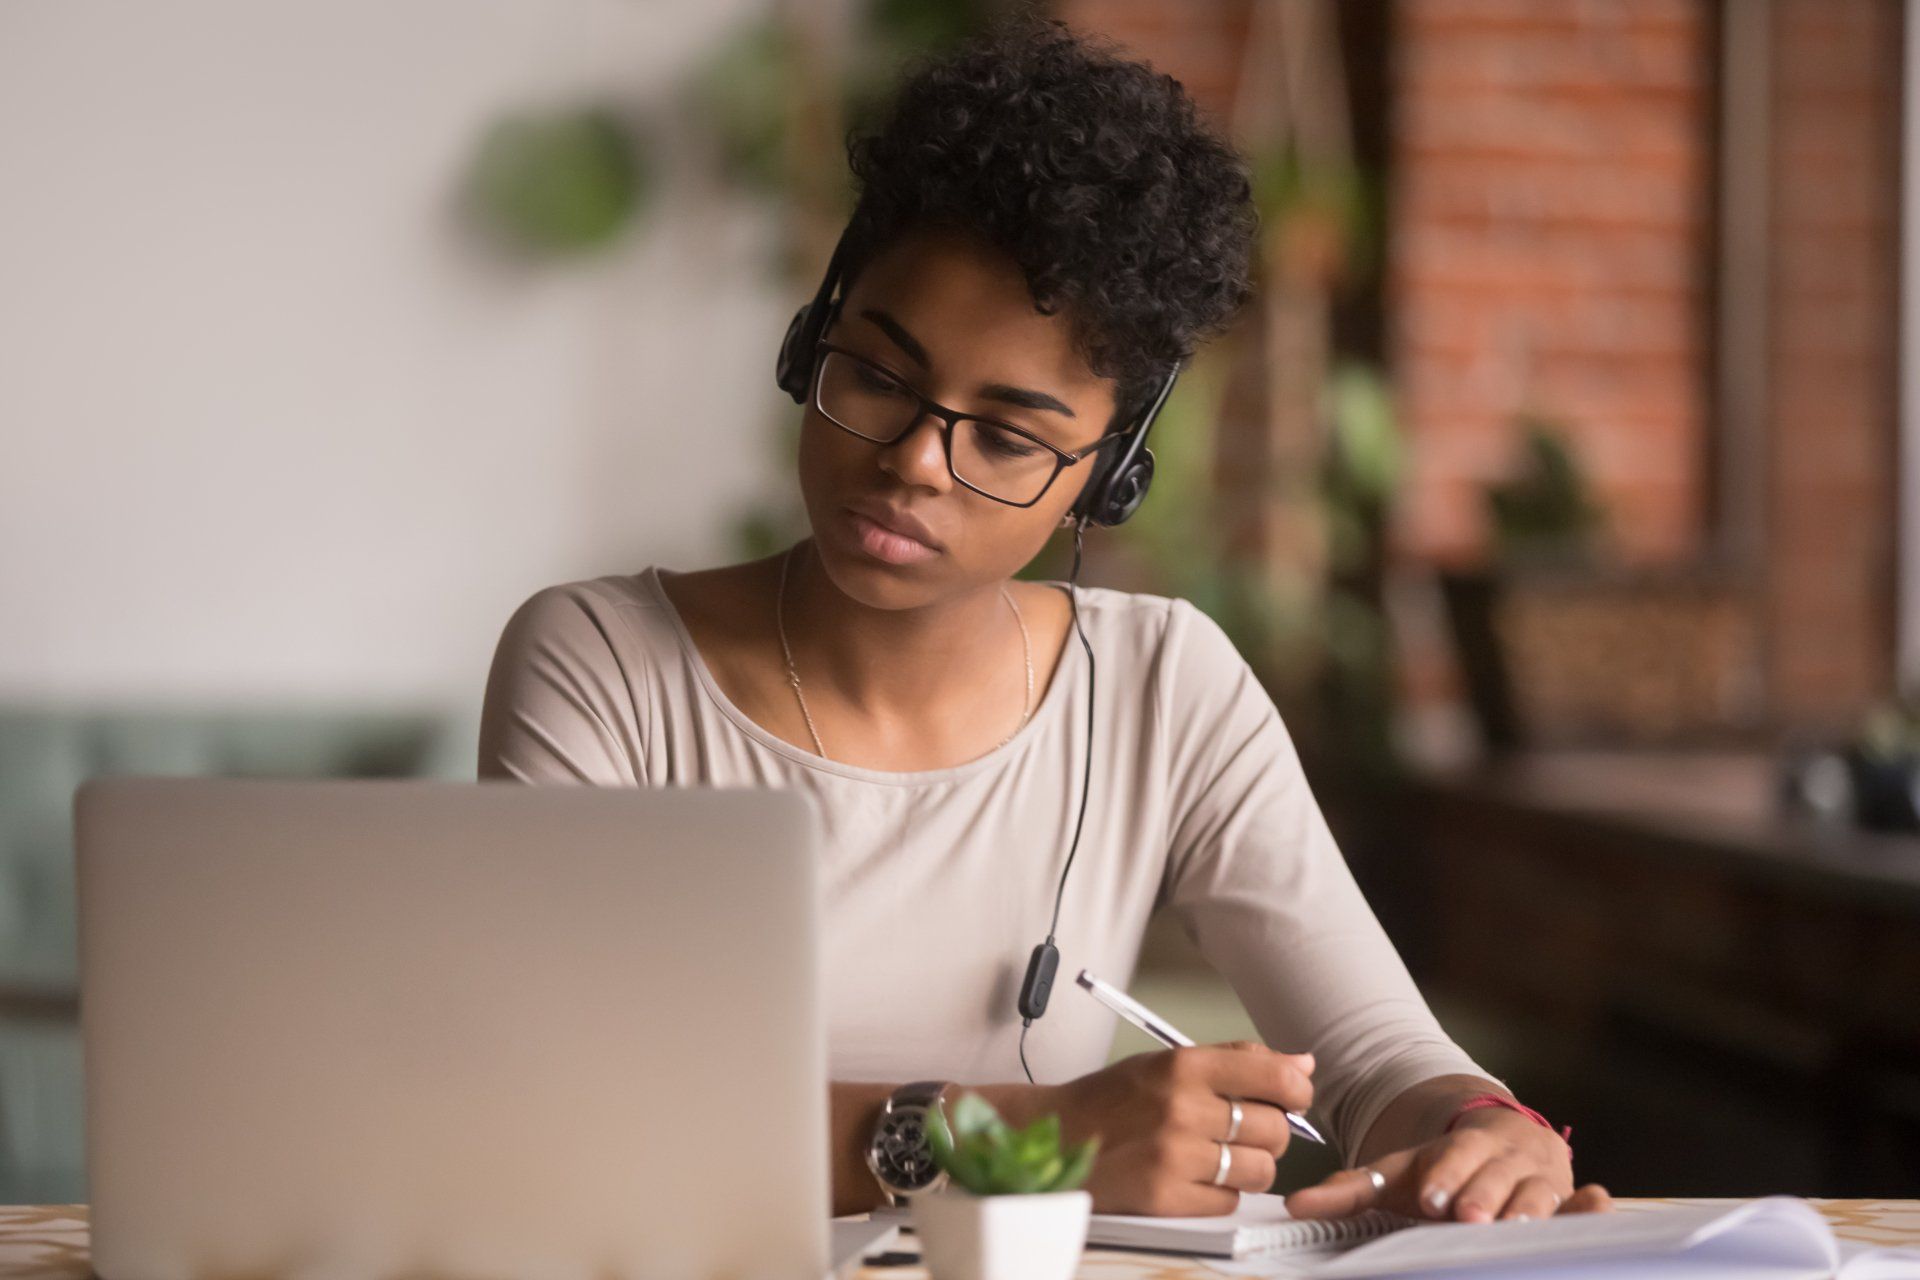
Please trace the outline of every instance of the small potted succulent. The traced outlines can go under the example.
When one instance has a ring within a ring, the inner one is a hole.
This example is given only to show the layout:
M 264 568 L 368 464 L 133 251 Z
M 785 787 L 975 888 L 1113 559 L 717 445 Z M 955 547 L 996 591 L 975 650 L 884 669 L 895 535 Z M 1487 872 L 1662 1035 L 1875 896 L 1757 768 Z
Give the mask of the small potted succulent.
M 934 1280 L 1070 1280 L 1084 1248 L 1092 1196 L 1081 1187 L 1091 1169 L 1099 1139 L 1089 1137 L 1070 1152 L 1062 1150 L 1058 1115 L 1047 1115 L 1016 1131 L 978 1094 L 962 1093 L 953 1104 L 951 1127 L 937 1106 L 928 1112 L 927 1129 L 932 1158 L 950 1176 L 945 1189 L 911 1198 L 912 1225 L 921 1242 L 925 1263 Z

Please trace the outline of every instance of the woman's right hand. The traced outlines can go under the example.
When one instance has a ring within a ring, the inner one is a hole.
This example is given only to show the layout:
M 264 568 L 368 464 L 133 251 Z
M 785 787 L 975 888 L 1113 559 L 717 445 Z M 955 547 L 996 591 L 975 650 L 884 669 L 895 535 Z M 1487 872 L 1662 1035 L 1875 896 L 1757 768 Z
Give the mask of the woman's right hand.
M 1238 1191 L 1266 1191 L 1275 1179 L 1277 1161 L 1291 1137 L 1282 1109 L 1304 1114 L 1312 1102 L 1312 1054 L 1284 1054 L 1252 1041 L 1242 1040 L 1140 1053 L 1051 1089 L 1046 1109 L 1058 1112 L 1066 1146 L 1097 1134 L 1101 1141 L 1086 1188 L 1092 1195 L 1094 1212 L 1163 1215 L 1211 1215 L 1231 1212 L 1238 1203 Z M 1243 1113 L 1240 1131 L 1230 1145 L 1231 1161 L 1224 1185 L 1212 1185 L 1231 1120 L 1231 1099 L 1239 1099 Z

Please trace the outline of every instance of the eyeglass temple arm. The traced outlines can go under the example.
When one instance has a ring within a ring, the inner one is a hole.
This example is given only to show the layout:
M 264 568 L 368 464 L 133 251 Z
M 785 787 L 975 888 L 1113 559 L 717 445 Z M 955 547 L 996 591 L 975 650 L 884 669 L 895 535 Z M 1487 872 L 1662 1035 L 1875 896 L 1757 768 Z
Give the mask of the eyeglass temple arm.
M 1103 436 L 1100 440 L 1070 456 L 1074 463 L 1104 447 L 1112 440 L 1130 440 L 1144 435 L 1170 395 L 1180 370 L 1178 364 L 1162 383 L 1151 406 L 1126 430 Z

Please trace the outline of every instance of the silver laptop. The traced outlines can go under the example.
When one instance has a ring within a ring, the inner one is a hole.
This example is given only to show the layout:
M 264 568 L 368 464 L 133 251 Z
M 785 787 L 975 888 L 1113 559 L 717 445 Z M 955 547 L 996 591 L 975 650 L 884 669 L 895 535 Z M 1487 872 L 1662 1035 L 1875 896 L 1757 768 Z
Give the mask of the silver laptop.
M 799 793 L 753 790 L 652 790 L 448 783 L 118 779 L 90 782 L 76 795 L 82 999 L 93 1266 L 107 1280 L 263 1275 L 286 1277 L 820 1277 L 847 1259 L 829 1255 L 826 1051 L 817 944 L 816 813 Z

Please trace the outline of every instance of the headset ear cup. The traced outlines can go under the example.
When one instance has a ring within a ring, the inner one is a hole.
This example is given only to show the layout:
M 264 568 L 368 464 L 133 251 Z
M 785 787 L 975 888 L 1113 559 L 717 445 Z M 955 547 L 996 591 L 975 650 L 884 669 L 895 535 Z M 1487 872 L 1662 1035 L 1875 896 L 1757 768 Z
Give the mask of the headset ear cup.
M 1108 475 L 1113 465 L 1113 456 L 1104 452 L 1097 456 L 1083 489 L 1069 509 L 1068 516 L 1075 519 L 1088 515 L 1097 521 L 1099 511 L 1105 506 L 1103 494 Z
M 776 382 L 796 403 L 804 404 L 807 396 L 807 384 L 811 371 L 811 352 L 801 348 L 812 348 L 810 322 L 814 308 L 811 302 L 799 308 L 791 322 L 780 348 L 776 365 Z
M 1110 527 L 1122 524 L 1132 516 L 1144 500 L 1150 486 L 1154 470 L 1154 459 L 1151 450 L 1143 449 L 1138 457 L 1122 472 L 1116 475 L 1107 493 L 1103 495 L 1103 509 L 1094 516 L 1098 523 Z

